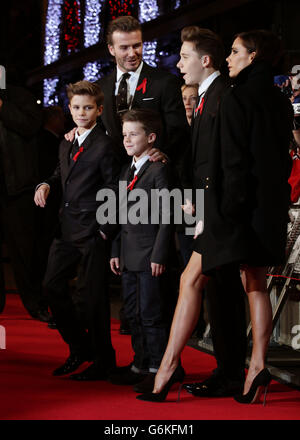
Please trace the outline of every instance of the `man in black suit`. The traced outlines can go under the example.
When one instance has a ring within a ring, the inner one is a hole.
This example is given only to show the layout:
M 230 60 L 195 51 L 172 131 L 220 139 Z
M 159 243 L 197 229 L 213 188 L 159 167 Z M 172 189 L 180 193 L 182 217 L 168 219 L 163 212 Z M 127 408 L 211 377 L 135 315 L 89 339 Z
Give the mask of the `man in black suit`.
M 115 353 L 111 343 L 110 326 L 110 308 L 107 285 L 107 278 L 109 266 L 108 239 L 113 233 L 115 226 L 110 224 L 104 224 L 99 228 L 96 218 L 96 211 L 100 204 L 96 200 L 96 194 L 102 187 L 117 191 L 120 168 L 112 141 L 95 122 L 102 111 L 103 95 L 99 86 L 85 81 L 68 86 L 69 107 L 74 121 L 77 126 L 74 145 L 64 139 L 60 145 L 59 164 L 51 178 L 37 188 L 35 195 L 35 203 L 44 208 L 50 189 L 54 191 L 56 186 L 62 186 L 63 195 L 60 216 L 60 232 L 52 243 L 44 283 L 49 293 L 48 298 L 50 307 L 59 332 L 70 349 L 70 355 L 64 364 L 56 369 L 52 374 L 59 376 L 74 372 L 85 360 L 94 362 L 82 372 L 70 377 L 75 380 L 102 380 L 107 378 L 109 371 L 115 367 Z M 77 284 L 86 310 L 86 322 L 79 318 L 69 292 L 68 281 L 74 275 L 74 265 L 80 265 Z
M 210 377 L 201 383 L 184 384 L 186 390 L 197 396 L 210 397 L 227 396 L 235 394 L 243 386 L 244 378 L 244 369 L 247 343 L 246 334 L 244 292 L 240 278 L 238 265 L 233 264 L 218 268 L 210 279 L 206 287 L 209 316 L 214 352 L 217 362 L 217 368 Z M 216 118 L 220 100 L 226 88 L 226 82 L 219 69 L 223 59 L 223 46 L 218 36 L 209 30 L 196 27 L 185 27 L 182 32 L 182 39 L 181 58 L 178 64 L 186 84 L 199 83 L 198 102 L 192 127 L 192 147 L 190 152 L 187 156 L 187 169 L 192 178 L 192 185 L 194 189 L 200 188 L 205 189 L 209 188 L 210 152 L 216 130 Z M 195 250 L 201 254 L 201 234 L 195 244 Z
M 116 67 L 110 75 L 101 78 L 98 82 L 104 94 L 104 107 L 101 118 L 109 134 L 119 146 L 124 161 L 128 161 L 122 142 L 122 130 L 120 116 L 123 112 L 129 109 L 146 108 L 156 111 L 160 114 L 163 128 L 161 134 L 157 139 L 154 146 L 168 155 L 175 164 L 179 166 L 184 150 L 188 144 L 189 134 L 189 129 L 186 119 L 181 93 L 181 82 L 177 77 L 160 69 L 151 67 L 142 60 L 143 47 L 141 26 L 137 19 L 130 16 L 121 16 L 109 23 L 107 34 L 107 40 L 109 52 L 115 59 Z

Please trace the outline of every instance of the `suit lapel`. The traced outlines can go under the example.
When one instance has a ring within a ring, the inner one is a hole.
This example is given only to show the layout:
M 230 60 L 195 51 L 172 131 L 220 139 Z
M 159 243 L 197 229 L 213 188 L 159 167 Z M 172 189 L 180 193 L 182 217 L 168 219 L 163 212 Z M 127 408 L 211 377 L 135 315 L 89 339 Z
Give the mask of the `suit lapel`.
M 72 146 L 68 149 L 66 158 L 66 162 L 68 166 L 68 168 L 65 179 L 63 183 L 63 185 L 73 171 L 76 165 L 82 158 L 86 153 L 86 152 L 89 148 L 93 142 L 94 139 L 97 133 L 97 126 L 96 126 L 87 137 L 81 146 L 83 146 L 83 151 L 78 157 L 76 161 L 74 161 L 71 157 L 69 161 L 69 159 Z
M 151 163 L 148 159 L 143 165 L 137 174 L 137 184 L 136 182 L 137 186 L 142 176 L 149 167 L 151 164 Z M 127 182 L 130 174 L 130 168 L 132 167 L 129 167 L 126 173 L 126 178 Z
M 192 146 L 193 158 L 195 158 L 195 155 L 198 142 L 198 136 L 200 131 L 201 123 L 205 120 L 205 116 L 210 112 L 210 98 L 220 77 L 217 77 L 212 83 L 209 87 L 205 93 L 204 98 L 204 103 L 202 113 L 198 112 L 193 124 L 192 137 Z
M 152 82 L 151 68 L 144 62 L 143 61 L 143 66 L 137 83 L 137 87 L 132 101 L 131 107 L 134 108 L 138 108 L 142 106 L 143 100 L 144 97 L 147 96 L 147 92 L 151 86 Z M 143 89 L 142 85 L 145 84 L 144 88 L 144 91 Z M 146 92 L 144 94 L 143 91 Z

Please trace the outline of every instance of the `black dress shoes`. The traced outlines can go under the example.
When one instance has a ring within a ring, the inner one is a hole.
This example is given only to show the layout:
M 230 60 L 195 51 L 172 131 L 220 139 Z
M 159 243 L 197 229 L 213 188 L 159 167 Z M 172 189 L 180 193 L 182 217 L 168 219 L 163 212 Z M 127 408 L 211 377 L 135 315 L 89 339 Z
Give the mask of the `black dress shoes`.
M 212 374 L 210 377 L 202 382 L 191 383 L 187 383 L 182 386 L 188 392 L 198 397 L 231 397 L 235 395 L 243 389 L 244 381 L 236 381 L 225 378 L 221 375 L 216 374 Z
M 145 379 L 147 375 L 144 373 L 138 373 L 129 368 L 124 368 L 123 371 L 117 372 L 110 374 L 109 379 L 110 382 L 117 385 L 135 385 L 141 382 Z
M 156 373 L 148 373 L 148 375 L 140 382 L 133 387 L 134 391 L 138 393 L 149 393 L 153 391 Z
M 51 316 L 47 309 L 41 308 L 40 309 L 30 310 L 28 310 L 30 315 L 35 319 L 39 320 L 39 321 L 48 323 L 51 318 Z
M 48 322 L 48 328 L 53 329 L 57 329 L 57 326 L 55 321 L 53 317 L 50 317 L 49 321 Z
M 77 381 L 90 381 L 105 380 L 108 378 L 108 374 L 105 370 L 100 368 L 96 363 L 91 364 L 91 365 L 81 372 L 70 376 L 70 379 Z
M 87 361 L 87 358 L 76 354 L 71 354 L 63 365 L 54 370 L 52 374 L 55 376 L 60 376 L 69 374 L 75 371 L 79 368 L 80 365 Z

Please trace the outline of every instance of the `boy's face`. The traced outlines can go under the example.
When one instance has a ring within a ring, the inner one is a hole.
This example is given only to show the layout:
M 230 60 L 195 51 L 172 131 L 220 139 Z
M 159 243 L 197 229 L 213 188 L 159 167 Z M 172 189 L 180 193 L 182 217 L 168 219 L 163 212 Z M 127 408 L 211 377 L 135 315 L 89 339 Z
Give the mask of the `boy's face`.
M 115 31 L 112 35 L 112 40 L 113 44 L 108 46 L 110 52 L 115 58 L 117 64 L 121 71 L 126 72 L 132 71 L 136 71 L 140 64 L 142 60 L 143 45 L 142 40 L 142 35 L 141 31 L 137 30 L 138 31 L 127 32 Z
M 94 97 L 89 95 L 74 95 L 71 100 L 69 106 L 70 111 L 74 122 L 78 127 L 78 131 L 82 133 L 87 130 L 91 128 L 96 122 L 98 116 L 102 114 L 103 106 L 98 107 Z
M 182 45 L 180 53 L 180 59 L 177 66 L 182 74 L 184 74 L 183 78 L 186 85 L 201 84 L 204 79 L 205 75 L 205 67 L 203 64 L 203 57 L 200 57 L 198 53 L 196 52 L 194 43 L 192 42 L 185 41 Z
M 123 142 L 128 155 L 133 156 L 137 159 L 139 159 L 147 154 L 151 148 L 157 136 L 153 132 L 147 135 L 144 129 L 142 124 L 139 122 L 126 121 L 123 125 Z

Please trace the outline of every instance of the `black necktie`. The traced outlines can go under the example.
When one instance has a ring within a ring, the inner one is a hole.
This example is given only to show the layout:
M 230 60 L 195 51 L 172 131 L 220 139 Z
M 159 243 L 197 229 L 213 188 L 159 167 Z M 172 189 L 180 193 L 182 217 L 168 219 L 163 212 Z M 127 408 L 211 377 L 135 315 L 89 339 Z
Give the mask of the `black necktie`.
M 128 177 L 128 184 L 131 183 L 131 182 L 134 178 L 134 174 L 136 170 L 136 169 L 135 165 L 132 165 L 130 169 L 130 171 Z
M 127 97 L 128 93 L 127 87 L 127 83 L 126 79 L 130 77 L 130 73 L 124 73 L 121 78 L 121 79 L 116 97 L 116 104 L 117 112 L 120 113 L 127 111 L 128 109 Z

